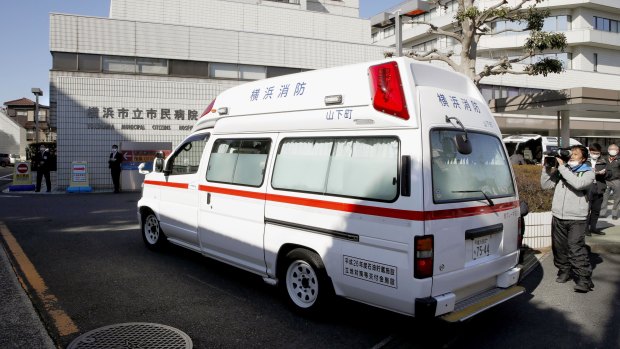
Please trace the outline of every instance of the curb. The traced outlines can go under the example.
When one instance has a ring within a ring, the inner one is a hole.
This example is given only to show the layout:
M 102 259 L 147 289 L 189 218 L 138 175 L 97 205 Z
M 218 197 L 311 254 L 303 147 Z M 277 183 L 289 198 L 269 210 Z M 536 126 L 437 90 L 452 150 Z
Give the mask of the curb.
M 19 281 L 19 277 L 16 273 L 7 251 L 5 249 L 5 241 L 0 237 L 0 282 L 3 286 L 0 292 L 2 299 L 0 307 L 0 316 L 3 320 L 0 323 L 0 347 L 5 348 L 48 348 L 52 349 L 56 347 L 34 307 L 31 300 L 22 286 Z

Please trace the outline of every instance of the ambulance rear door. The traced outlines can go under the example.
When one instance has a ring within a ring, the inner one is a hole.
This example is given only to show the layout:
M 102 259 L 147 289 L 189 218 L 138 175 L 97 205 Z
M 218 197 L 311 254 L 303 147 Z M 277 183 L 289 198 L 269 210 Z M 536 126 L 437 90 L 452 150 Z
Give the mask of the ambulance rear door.
M 421 108 L 421 120 L 424 149 L 424 183 L 425 235 L 433 235 L 433 282 L 432 293 L 434 297 L 449 294 L 458 301 L 497 287 L 498 276 L 515 266 L 518 258 L 517 239 L 519 208 L 513 176 L 497 125 L 485 104 L 477 97 L 435 87 L 419 87 L 418 94 L 423 104 Z M 463 144 L 470 144 L 469 153 Z

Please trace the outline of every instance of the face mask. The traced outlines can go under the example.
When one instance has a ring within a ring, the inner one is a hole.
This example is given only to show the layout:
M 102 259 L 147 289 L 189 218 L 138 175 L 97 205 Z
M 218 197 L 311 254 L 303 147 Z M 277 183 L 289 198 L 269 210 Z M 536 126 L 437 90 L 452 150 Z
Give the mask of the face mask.
M 571 160 L 572 161 L 568 161 L 567 163 L 570 167 L 574 167 L 579 165 L 580 163 L 579 161 Z
M 117 148 L 112 148 L 113 153 L 114 152 L 117 151 Z
M 618 153 L 618 151 L 616 150 L 609 150 L 609 155 L 614 156 L 616 156 Z
M 600 155 L 601 154 L 593 154 L 592 153 L 591 158 L 595 160 L 599 159 Z

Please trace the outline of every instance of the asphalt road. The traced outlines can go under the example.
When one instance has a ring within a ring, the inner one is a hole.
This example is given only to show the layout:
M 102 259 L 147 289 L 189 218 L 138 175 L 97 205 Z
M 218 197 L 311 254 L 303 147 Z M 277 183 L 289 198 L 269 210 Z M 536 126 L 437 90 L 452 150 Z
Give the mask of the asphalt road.
M 14 166 L 7 166 L 5 167 L 0 167 L 0 189 L 4 188 L 2 187 L 9 184 L 12 183 L 12 178 L 14 170 Z
M 523 281 L 529 293 L 479 315 L 463 324 L 449 326 L 438 322 L 427 323 L 343 299 L 338 301 L 329 315 L 318 319 L 309 319 L 298 316 L 287 307 L 277 288 L 264 284 L 261 278 L 176 247 L 163 252 L 152 252 L 143 246 L 134 208 L 140 194 L 124 193 L 120 194 L 74 194 L 70 195 L 0 194 L 0 221 L 4 221 L 38 272 L 46 287 L 46 297 L 37 297 L 32 285 L 30 289 L 35 304 L 57 344 L 64 348 L 80 334 L 108 325 L 130 322 L 149 322 L 167 325 L 180 329 L 191 337 L 195 348 L 424 348 L 432 346 L 456 348 L 616 348 L 620 346 L 618 327 L 620 320 L 620 256 L 604 250 L 593 253 L 595 291 L 587 294 L 574 294 L 571 283 L 557 285 L 551 258 L 543 259 L 542 264 Z M 67 314 L 78 330 L 63 336 L 56 326 L 58 312 Z

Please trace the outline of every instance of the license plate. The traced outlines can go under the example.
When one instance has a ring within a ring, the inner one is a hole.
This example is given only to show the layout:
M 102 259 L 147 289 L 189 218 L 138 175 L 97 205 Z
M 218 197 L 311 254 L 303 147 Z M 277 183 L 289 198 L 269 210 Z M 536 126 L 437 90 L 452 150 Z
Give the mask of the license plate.
M 472 259 L 475 260 L 480 258 L 485 257 L 490 255 L 490 240 L 491 240 L 489 235 L 480 237 L 473 239 L 473 252 Z

